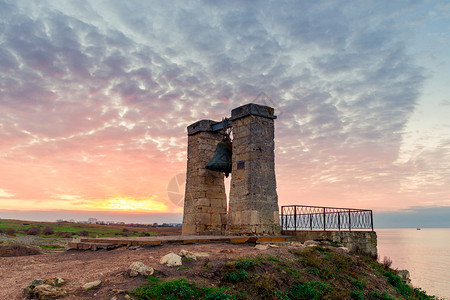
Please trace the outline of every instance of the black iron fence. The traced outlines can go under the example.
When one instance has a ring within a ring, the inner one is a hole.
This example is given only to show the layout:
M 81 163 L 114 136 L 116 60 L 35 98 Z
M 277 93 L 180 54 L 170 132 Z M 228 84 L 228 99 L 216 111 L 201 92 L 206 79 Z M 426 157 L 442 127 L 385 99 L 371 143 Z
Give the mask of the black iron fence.
M 340 230 L 373 230 L 373 219 L 372 210 L 368 210 L 345 208 L 321 207 L 297 205 L 281 206 L 281 226 L 282 230 Z

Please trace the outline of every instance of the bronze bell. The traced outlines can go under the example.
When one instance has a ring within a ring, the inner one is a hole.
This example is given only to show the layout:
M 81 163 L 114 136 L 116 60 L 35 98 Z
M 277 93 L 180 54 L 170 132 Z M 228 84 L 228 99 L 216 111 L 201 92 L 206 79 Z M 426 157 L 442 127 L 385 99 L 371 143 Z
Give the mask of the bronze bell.
M 211 160 L 206 164 L 205 168 L 214 171 L 220 172 L 224 172 L 226 177 L 231 173 L 232 167 L 232 143 L 229 139 L 225 138 L 225 139 L 218 143 L 214 154 Z

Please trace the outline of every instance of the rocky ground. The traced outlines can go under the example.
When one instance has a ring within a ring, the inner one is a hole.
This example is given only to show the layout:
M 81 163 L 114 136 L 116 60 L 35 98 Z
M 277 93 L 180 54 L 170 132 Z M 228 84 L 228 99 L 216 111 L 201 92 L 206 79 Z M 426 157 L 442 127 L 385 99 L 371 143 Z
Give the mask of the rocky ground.
M 46 253 L 39 255 L 15 257 L 0 257 L 0 291 L 1 299 L 26 299 L 22 292 L 34 279 L 48 279 L 59 277 L 65 280 L 64 288 L 70 293 L 65 299 L 123 299 L 127 296 L 123 291 L 134 289 L 141 285 L 146 280 L 144 276 L 129 277 L 127 271 L 133 262 L 139 261 L 146 265 L 152 267 L 163 276 L 174 277 L 184 277 L 189 278 L 198 277 L 198 268 L 193 267 L 194 264 L 201 266 L 207 263 L 213 266 L 220 264 L 227 258 L 231 259 L 242 256 L 254 256 L 263 251 L 268 254 L 286 251 L 285 255 L 289 255 L 284 247 L 271 247 L 266 250 L 258 250 L 253 246 L 245 244 L 234 244 L 218 243 L 214 244 L 168 245 L 131 250 L 124 247 L 108 251 L 104 250 L 98 251 L 78 251 L 74 250 L 55 253 Z M 210 255 L 199 259 L 198 261 L 184 260 L 184 267 L 169 267 L 160 264 L 160 258 L 171 252 L 178 254 L 183 249 L 192 252 L 202 252 Z M 99 286 L 88 291 L 83 290 L 83 285 L 98 280 L 102 281 Z
M 106 299 L 110 300 L 133 299 L 129 292 L 148 283 L 147 276 L 153 274 L 152 280 L 163 281 L 185 278 L 198 286 L 209 287 L 218 287 L 243 299 L 284 299 L 288 296 L 294 299 L 435 299 L 411 287 L 407 271 L 398 271 L 390 269 L 387 263 L 379 263 L 369 257 L 348 253 L 348 249 L 332 246 L 330 242 L 307 241 L 303 244 L 299 243 L 257 244 L 242 244 L 220 243 L 178 245 L 170 244 L 148 247 L 125 247 L 108 250 L 91 251 L 65 250 L 58 252 L 46 252 L 37 255 L 8 257 L 0 257 L 0 299 L 29 299 L 23 289 L 28 287 L 34 294 L 41 293 L 47 288 L 62 292 L 64 299 Z M 41 244 L 46 242 L 40 238 L 21 237 L 20 241 L 26 245 Z M 178 260 L 178 265 L 169 266 L 161 262 L 169 255 Z M 0 245 L 9 244 L 20 240 L 12 238 L 2 238 Z M 48 243 L 59 243 L 63 241 L 49 240 Z M 130 268 L 132 265 L 136 267 L 133 272 Z M 33 282 L 36 287 L 29 285 Z

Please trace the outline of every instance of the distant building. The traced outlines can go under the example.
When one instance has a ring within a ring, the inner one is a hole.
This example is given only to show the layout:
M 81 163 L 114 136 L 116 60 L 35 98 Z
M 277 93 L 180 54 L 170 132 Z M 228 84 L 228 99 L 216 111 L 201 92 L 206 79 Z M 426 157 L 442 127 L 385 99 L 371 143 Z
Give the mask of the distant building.
M 88 221 L 88 223 L 92 224 L 96 224 L 97 222 L 97 218 L 89 218 Z

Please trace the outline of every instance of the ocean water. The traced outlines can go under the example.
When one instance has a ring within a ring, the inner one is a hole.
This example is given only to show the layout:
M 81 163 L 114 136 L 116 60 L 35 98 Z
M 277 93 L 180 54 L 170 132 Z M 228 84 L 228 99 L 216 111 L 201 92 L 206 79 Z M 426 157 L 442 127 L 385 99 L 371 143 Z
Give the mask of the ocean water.
M 414 228 L 410 229 L 376 229 L 378 240 L 378 252 L 381 262 L 385 255 L 392 260 L 392 264 L 391 268 L 406 269 L 410 272 L 412 283 L 414 287 L 418 287 L 425 291 L 430 295 L 434 295 L 446 299 L 450 299 L 450 228 L 441 229 L 429 228 L 423 228 L 420 230 Z

